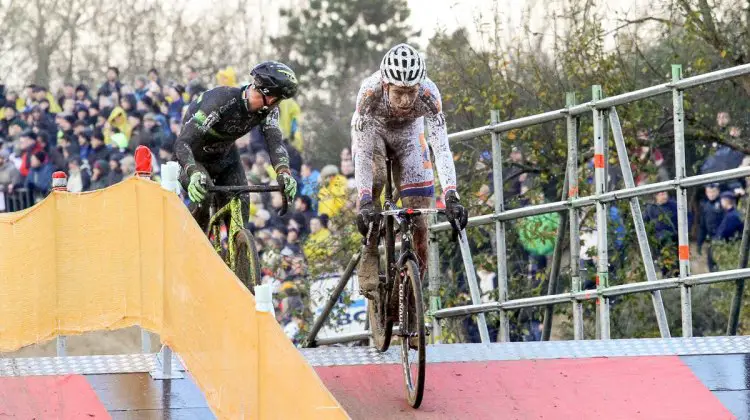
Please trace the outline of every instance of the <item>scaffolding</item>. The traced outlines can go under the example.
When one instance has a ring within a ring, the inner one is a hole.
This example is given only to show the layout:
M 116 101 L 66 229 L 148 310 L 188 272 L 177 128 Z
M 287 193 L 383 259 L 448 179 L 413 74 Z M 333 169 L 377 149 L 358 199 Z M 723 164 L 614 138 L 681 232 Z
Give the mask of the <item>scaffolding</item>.
M 610 300 L 617 296 L 646 292 L 651 294 L 661 338 L 671 337 L 661 294 L 662 290 L 680 288 L 681 294 L 682 337 L 692 337 L 692 315 L 691 292 L 693 286 L 737 280 L 737 290 L 741 293 L 744 279 L 750 277 L 750 269 L 746 268 L 696 275 L 690 275 L 686 188 L 750 176 L 750 166 L 695 176 L 686 177 L 684 130 L 683 92 L 687 89 L 750 74 L 749 64 L 682 79 L 682 65 L 673 65 L 671 82 L 606 98 L 600 85 L 592 86 L 592 101 L 576 105 L 575 94 L 567 93 L 565 108 L 499 123 L 499 112 L 491 112 L 491 124 L 451 134 L 448 139 L 453 142 L 491 136 L 494 195 L 494 213 L 469 218 L 468 227 L 495 224 L 498 294 L 497 301 L 480 303 L 475 271 L 466 236 L 460 235 L 460 248 L 468 285 L 471 292 L 472 304 L 442 309 L 440 296 L 441 276 L 437 235 L 451 229 L 450 223 L 430 221 L 428 247 L 429 317 L 433 339 L 438 344 L 441 336 L 441 319 L 493 312 L 499 312 L 499 328 L 498 341 L 511 341 L 507 311 L 535 307 L 546 307 L 544 339 L 549 339 L 552 305 L 566 303 L 572 305 L 574 340 L 584 339 L 583 301 L 597 300 L 597 337 L 605 340 L 610 338 Z M 568 155 L 562 200 L 509 210 L 504 209 L 502 133 L 561 120 L 566 120 Z M 570 292 L 554 294 L 564 233 L 562 228 L 558 234 L 548 295 L 509 300 L 507 266 L 506 223 L 521 218 L 555 212 L 567 212 L 569 224 L 571 284 Z M 675 179 L 637 186 L 634 180 L 616 107 L 649 98 L 672 93 L 675 158 Z M 675 278 L 657 279 L 653 256 L 649 245 L 638 197 L 664 191 L 675 191 L 677 195 L 679 276 Z M 607 206 L 617 200 L 628 200 L 646 276 L 646 281 L 609 286 L 609 264 L 607 252 Z M 580 267 L 580 209 L 592 206 L 596 208 L 597 257 L 596 290 L 582 290 Z M 578 185 L 578 133 L 581 117 L 587 114 L 593 117 L 594 141 L 595 195 L 580 197 Z M 625 188 L 607 192 L 606 172 L 610 129 L 614 139 Z M 356 333 L 318 341 L 313 333 L 307 338 L 306 347 L 367 339 L 370 333 Z M 480 318 L 478 324 L 481 340 L 484 344 L 490 341 L 486 323 Z M 736 331 L 737 317 L 734 308 L 728 331 Z M 316 320 L 316 325 L 326 323 L 327 311 Z M 341 283 L 345 284 L 350 276 L 342 276 Z M 338 295 L 334 293 L 332 300 L 338 299 Z
M 575 341 L 583 339 L 583 301 L 597 300 L 597 323 L 598 339 L 610 339 L 610 300 L 616 296 L 645 292 L 651 293 L 657 321 L 662 339 L 671 337 L 660 290 L 681 288 L 682 337 L 692 337 L 692 316 L 691 289 L 697 285 L 740 280 L 750 277 L 750 269 L 745 268 L 692 276 L 690 270 L 686 188 L 750 176 L 750 166 L 690 177 L 686 177 L 684 130 L 683 91 L 689 88 L 750 74 L 750 64 L 683 79 L 681 65 L 672 65 L 672 82 L 607 98 L 603 98 L 601 86 L 592 86 L 592 101 L 577 106 L 572 94 L 567 95 L 567 108 L 497 124 L 497 115 L 493 114 L 493 124 L 454 134 L 451 140 L 467 140 L 488 134 L 492 135 L 493 169 L 495 173 L 495 213 L 471 218 L 468 226 L 478 226 L 492 223 L 496 224 L 499 296 L 498 301 L 439 309 L 439 295 L 432 305 L 433 329 L 439 334 L 439 319 L 496 311 L 500 312 L 499 341 L 510 341 L 506 311 L 511 310 L 567 303 L 572 304 Z M 565 118 L 567 123 L 568 158 L 565 190 L 569 191 L 567 200 L 503 211 L 501 133 L 511 131 Z M 571 292 L 511 300 L 507 298 L 507 275 L 504 263 L 507 259 L 505 244 L 505 222 L 529 216 L 564 211 L 569 213 L 570 242 Z M 668 93 L 672 93 L 675 155 L 675 176 L 674 180 L 635 186 L 616 106 Z M 654 263 L 637 197 L 674 189 L 677 197 L 679 277 L 657 280 Z M 607 205 L 614 201 L 628 198 L 647 281 L 609 286 L 609 265 L 607 251 Z M 582 291 L 579 267 L 580 248 L 579 208 L 596 206 L 597 256 L 596 291 Z M 578 158 L 577 147 L 579 118 L 588 112 L 593 116 L 594 141 L 595 195 L 578 197 L 577 172 Z M 608 149 L 607 121 L 613 135 L 626 188 L 607 192 L 606 171 Z M 431 235 L 450 229 L 448 222 L 430 225 Z M 430 274 L 431 290 L 439 289 L 439 276 Z M 430 259 L 430 273 L 438 274 L 439 261 Z M 467 265 L 466 270 L 475 270 Z

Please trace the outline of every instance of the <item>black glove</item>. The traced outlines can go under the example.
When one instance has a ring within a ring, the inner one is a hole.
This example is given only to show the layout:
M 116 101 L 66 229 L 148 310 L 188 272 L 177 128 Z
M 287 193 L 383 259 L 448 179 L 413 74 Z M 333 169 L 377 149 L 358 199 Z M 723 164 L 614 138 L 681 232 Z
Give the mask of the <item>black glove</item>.
M 379 213 L 374 210 L 372 201 L 365 201 L 360 203 L 360 210 L 357 219 L 357 226 L 359 231 L 365 238 L 367 240 L 367 236 L 371 229 L 376 230 L 378 229 L 378 221 Z
M 446 193 L 445 199 L 446 211 L 446 215 L 453 228 L 459 230 L 463 230 L 466 226 L 468 222 L 468 212 L 460 203 L 458 194 L 455 190 L 451 190 Z

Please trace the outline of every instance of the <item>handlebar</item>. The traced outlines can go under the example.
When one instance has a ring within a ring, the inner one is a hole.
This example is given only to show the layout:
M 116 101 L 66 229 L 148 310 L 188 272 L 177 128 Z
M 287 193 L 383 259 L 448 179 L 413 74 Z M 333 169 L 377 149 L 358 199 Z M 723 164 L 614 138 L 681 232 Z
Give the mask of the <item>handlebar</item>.
M 414 217 L 426 214 L 446 214 L 445 209 L 427 208 L 395 208 L 395 207 L 389 210 L 384 210 L 376 214 L 382 217 L 385 216 L 393 216 L 397 218 L 407 218 Z M 375 227 L 373 223 L 371 222 L 368 227 L 368 231 L 364 238 L 365 242 L 365 245 L 369 245 L 370 237 Z M 459 230 L 454 226 L 453 231 L 452 240 L 455 242 L 458 238 Z M 390 205 L 386 202 L 386 206 Z
M 284 193 L 284 185 L 278 185 L 272 186 L 268 185 L 250 185 L 246 186 L 215 186 L 207 187 L 207 191 L 210 193 L 223 193 L 232 194 L 253 193 L 276 192 L 280 192 L 282 196 L 282 207 L 279 212 L 279 216 L 283 216 L 287 213 L 288 207 L 288 201 L 286 196 Z
M 401 209 L 385 210 L 379 213 L 381 216 L 386 216 L 411 217 L 417 216 L 425 214 L 445 214 L 445 210 L 443 209 L 426 208 L 420 209 L 406 208 Z

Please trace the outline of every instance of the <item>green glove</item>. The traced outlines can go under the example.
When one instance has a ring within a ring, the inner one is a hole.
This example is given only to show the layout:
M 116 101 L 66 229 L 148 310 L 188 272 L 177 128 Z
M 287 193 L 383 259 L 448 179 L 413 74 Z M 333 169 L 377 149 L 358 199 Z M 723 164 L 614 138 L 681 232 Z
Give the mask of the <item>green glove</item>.
M 284 193 L 287 197 L 287 201 L 291 203 L 294 199 L 296 195 L 297 191 L 297 183 L 294 177 L 290 174 L 286 172 L 282 172 L 277 175 L 277 179 L 280 184 L 284 186 Z
M 201 203 L 206 197 L 207 192 L 205 178 L 204 174 L 200 172 L 196 172 L 191 175 L 189 184 L 188 189 L 188 195 L 191 201 L 195 203 Z

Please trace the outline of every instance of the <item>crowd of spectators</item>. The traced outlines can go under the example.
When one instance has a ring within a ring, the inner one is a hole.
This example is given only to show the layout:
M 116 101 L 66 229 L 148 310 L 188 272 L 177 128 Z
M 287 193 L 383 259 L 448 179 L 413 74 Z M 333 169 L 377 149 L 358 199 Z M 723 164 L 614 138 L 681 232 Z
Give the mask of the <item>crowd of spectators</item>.
M 53 171 L 65 171 L 68 177 L 68 192 L 85 192 L 106 188 L 133 175 L 135 170 L 134 150 L 142 144 L 153 152 L 154 179 L 158 180 L 160 165 L 174 159 L 174 143 L 180 133 L 182 116 L 192 98 L 204 91 L 207 85 L 191 67 L 186 67 L 181 81 L 162 81 L 157 68 L 130 81 L 122 80 L 117 67 L 110 67 L 102 84 L 94 89 L 84 84 L 66 83 L 56 92 L 45 86 L 31 84 L 16 92 L 0 86 L 0 211 L 10 211 L 4 206 L 9 196 L 23 194 L 31 197 L 29 205 L 42 199 L 50 192 Z M 350 151 L 346 149 L 341 152 L 341 161 L 316 168 L 303 160 L 304 144 L 299 126 L 300 108 L 294 100 L 284 100 L 280 105 L 280 124 L 290 156 L 290 166 L 299 186 L 298 195 L 283 218 L 277 214 L 282 202 L 280 193 L 251 195 L 249 228 L 254 232 L 263 264 L 263 281 L 273 283 L 279 297 L 276 314 L 292 333 L 299 329 L 301 319 L 295 315 L 301 309 L 302 301 L 296 292 L 307 277 L 310 263 L 327 257 L 331 247 L 327 245 L 338 226 L 330 220 L 354 205 L 354 167 Z M 249 184 L 274 183 L 276 175 L 271 165 L 264 140 L 257 129 L 236 141 Z M 212 85 L 238 86 L 232 68 L 220 71 Z
M 180 132 L 183 113 L 191 99 L 214 84 L 237 86 L 232 68 L 222 70 L 216 77 L 217 83 L 205 83 L 193 68 L 186 66 L 181 81 L 163 81 L 156 68 L 130 81 L 121 80 L 119 70 L 110 66 L 105 79 L 95 90 L 84 84 L 66 83 L 58 90 L 52 91 L 45 86 L 31 84 L 18 91 L 7 90 L 0 83 L 0 211 L 5 211 L 4 197 L 21 193 L 31 195 L 37 202 L 51 191 L 51 173 L 59 170 L 68 173 L 68 191 L 83 192 L 106 188 L 133 175 L 135 168 L 134 151 L 140 144 L 152 150 L 157 180 L 160 164 L 174 160 L 174 143 Z M 316 168 L 304 160 L 304 141 L 299 126 L 300 108 L 294 100 L 285 100 L 280 105 L 280 124 L 290 156 L 290 166 L 299 186 L 298 195 L 285 217 L 278 214 L 282 201 L 280 193 L 251 195 L 249 228 L 254 232 L 262 260 L 264 282 L 272 283 L 279 296 L 277 314 L 292 336 L 300 328 L 303 300 L 299 295 L 300 286 L 309 276 L 311 263 L 329 258 L 340 225 L 332 222 L 339 214 L 355 207 L 356 197 L 353 160 L 349 149 L 342 149 L 339 162 Z M 745 194 L 745 180 L 707 185 L 699 197 L 700 205 L 690 211 L 689 222 L 696 216 L 698 253 L 706 247 L 709 270 L 717 269 L 711 251 L 711 242 L 736 240 L 742 232 L 744 220 L 737 209 L 737 199 Z M 518 235 L 517 253 L 530 281 L 529 287 L 538 287 L 553 249 L 554 236 L 561 222 L 557 213 L 530 217 L 516 222 L 513 229 Z M 545 202 L 544 194 L 529 195 L 539 177 L 523 168 L 535 168 L 535 163 L 526 157 L 521 145 L 514 145 L 509 156 L 504 195 L 507 209 Z M 677 205 L 670 192 L 662 192 L 646 205 L 643 214 L 661 248 L 677 246 Z M 272 184 L 276 178 L 263 138 L 257 129 L 236 141 L 249 184 Z M 630 152 L 636 184 L 669 180 L 672 176 L 658 147 L 643 146 Z M 715 145 L 699 172 L 708 173 L 750 164 L 750 159 L 727 146 Z M 616 206 L 609 206 L 609 219 L 615 234 L 610 236 L 610 257 L 614 268 L 623 262 L 625 229 L 623 218 Z M 494 208 L 492 182 L 486 182 L 471 198 L 472 214 L 488 213 Z M 595 225 L 583 223 L 581 262 L 594 268 L 597 255 L 588 251 L 596 246 Z M 720 134 L 739 138 L 742 129 L 730 125 L 730 114 L 721 111 L 716 117 Z M 479 269 L 479 275 L 485 295 L 495 288 L 495 273 Z M 609 189 L 621 188 L 622 176 L 616 165 L 610 165 Z M 637 136 L 648 145 L 649 133 L 640 129 Z M 671 275 L 676 266 L 661 266 L 663 275 Z M 593 175 L 593 160 L 580 168 Z M 648 162 L 656 173 L 638 171 Z M 591 184 L 594 179 L 584 177 L 584 183 Z M 594 288 L 590 280 L 584 287 Z

